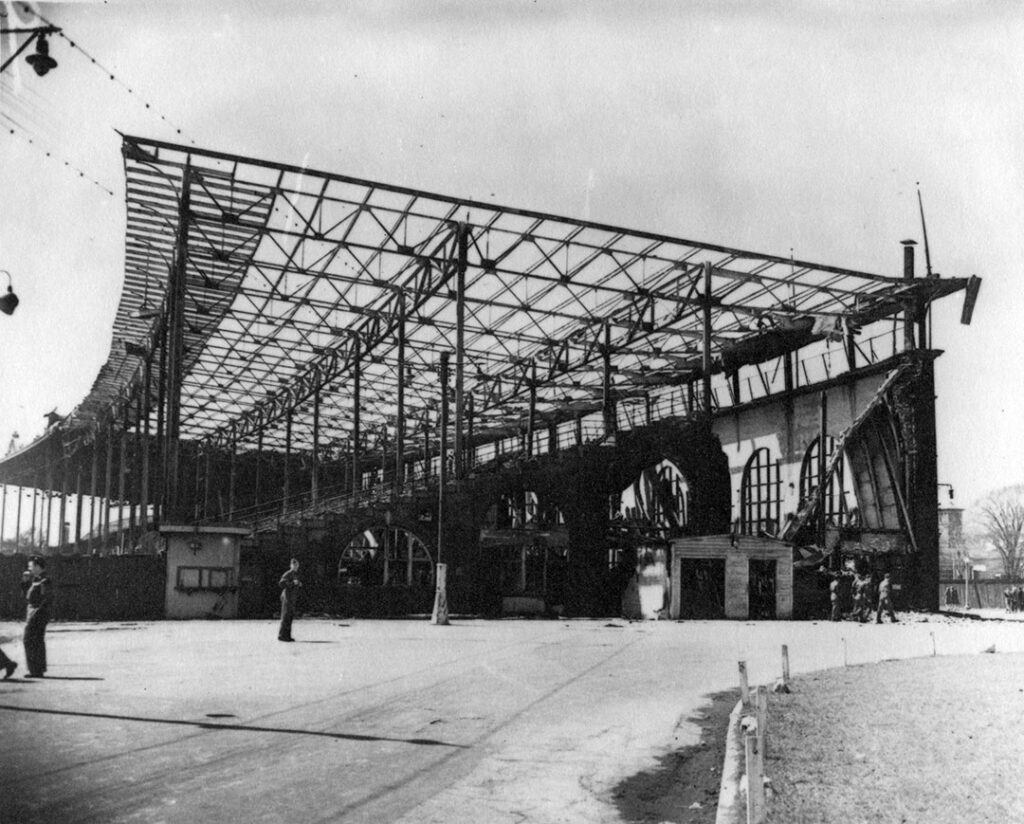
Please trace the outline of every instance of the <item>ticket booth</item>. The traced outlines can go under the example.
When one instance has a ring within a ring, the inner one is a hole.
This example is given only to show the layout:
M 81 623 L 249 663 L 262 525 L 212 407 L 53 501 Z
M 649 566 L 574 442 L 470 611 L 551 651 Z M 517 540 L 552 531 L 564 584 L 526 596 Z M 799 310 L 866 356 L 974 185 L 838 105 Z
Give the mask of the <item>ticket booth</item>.
M 249 534 L 249 530 L 235 527 L 165 525 L 160 527 L 160 534 L 166 556 L 167 572 L 165 596 L 165 613 L 167 618 L 176 619 L 211 618 L 235 618 L 238 614 L 238 596 L 240 545 L 242 538 Z

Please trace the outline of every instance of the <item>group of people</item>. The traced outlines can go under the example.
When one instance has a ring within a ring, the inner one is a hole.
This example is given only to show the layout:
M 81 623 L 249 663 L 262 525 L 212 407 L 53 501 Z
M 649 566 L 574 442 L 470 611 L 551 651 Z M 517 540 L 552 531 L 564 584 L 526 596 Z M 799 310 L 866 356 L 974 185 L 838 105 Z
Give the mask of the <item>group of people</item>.
M 869 622 L 872 610 L 872 579 L 870 575 L 854 572 L 852 575 L 851 592 L 853 607 L 850 618 L 861 623 Z M 898 623 L 893 606 L 891 577 L 889 573 L 885 573 L 877 589 L 877 599 L 875 607 L 875 623 L 883 623 L 882 618 L 883 613 L 889 616 L 891 623 Z M 832 621 L 843 621 L 842 602 L 840 590 L 840 579 L 852 573 L 840 573 L 833 576 L 829 586 Z
M 23 637 L 26 671 L 26 677 L 35 678 L 44 678 L 47 668 L 45 637 L 45 631 L 51 617 L 52 589 L 51 583 L 45 572 L 46 560 L 42 556 L 34 555 L 29 560 L 27 569 L 23 574 L 21 583 L 26 599 L 26 621 Z M 0 669 L 4 670 L 3 680 L 10 679 L 18 664 L 0 650 Z
M 1014 586 L 1004 590 L 1004 598 L 1005 608 L 1007 612 L 1019 612 L 1024 611 L 1024 587 L 1018 586 Z

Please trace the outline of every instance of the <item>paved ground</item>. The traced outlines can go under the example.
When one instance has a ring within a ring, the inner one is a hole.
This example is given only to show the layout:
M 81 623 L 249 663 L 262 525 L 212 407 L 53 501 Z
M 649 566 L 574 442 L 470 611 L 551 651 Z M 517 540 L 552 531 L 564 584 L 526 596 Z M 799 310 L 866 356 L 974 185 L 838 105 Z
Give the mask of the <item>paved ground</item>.
M 772 681 L 780 672 L 780 644 L 788 644 L 793 673 L 888 658 L 978 652 L 994 643 L 999 651 L 1024 651 L 1024 624 L 932 616 L 891 626 L 787 622 L 459 621 L 441 628 L 422 621 L 301 620 L 296 623 L 297 644 L 279 644 L 272 621 L 55 624 L 48 634 L 49 678 L 0 682 L 0 822 L 143 822 L 246 821 L 467 823 L 620 821 L 609 792 L 621 779 L 648 768 L 671 749 L 696 742 L 700 730 L 687 720 L 708 693 L 736 686 L 736 660 L 746 659 L 752 683 Z M 0 622 L 0 637 L 20 638 L 20 624 Z M 20 643 L 10 641 L 4 649 L 21 661 Z

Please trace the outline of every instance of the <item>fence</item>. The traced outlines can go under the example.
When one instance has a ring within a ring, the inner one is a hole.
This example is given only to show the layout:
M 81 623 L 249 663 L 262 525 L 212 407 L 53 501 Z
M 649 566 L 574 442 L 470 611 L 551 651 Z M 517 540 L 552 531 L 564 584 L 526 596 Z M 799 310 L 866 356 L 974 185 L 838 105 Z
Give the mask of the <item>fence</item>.
M 59 620 L 150 620 L 164 618 L 166 563 L 164 557 L 135 555 L 119 556 L 47 556 L 47 572 L 54 590 L 53 617 Z M 28 555 L 0 555 L 0 618 L 9 619 L 25 618 L 25 600 L 21 586 L 22 574 L 27 568 Z

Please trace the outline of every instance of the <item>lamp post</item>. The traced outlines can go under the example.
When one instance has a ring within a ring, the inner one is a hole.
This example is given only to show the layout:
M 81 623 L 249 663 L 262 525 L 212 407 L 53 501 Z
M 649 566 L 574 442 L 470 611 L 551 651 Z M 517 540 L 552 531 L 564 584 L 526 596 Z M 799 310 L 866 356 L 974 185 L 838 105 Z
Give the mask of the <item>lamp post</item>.
M 49 43 L 46 36 L 62 32 L 60 28 L 53 26 L 42 26 L 31 28 L 0 29 L 0 35 L 7 34 L 26 34 L 30 35 L 14 53 L 11 57 L 0 65 L 0 73 L 8 68 L 19 55 L 23 52 L 34 42 L 36 43 L 36 51 L 25 59 L 39 77 L 44 76 L 58 65 L 55 59 L 49 55 Z

